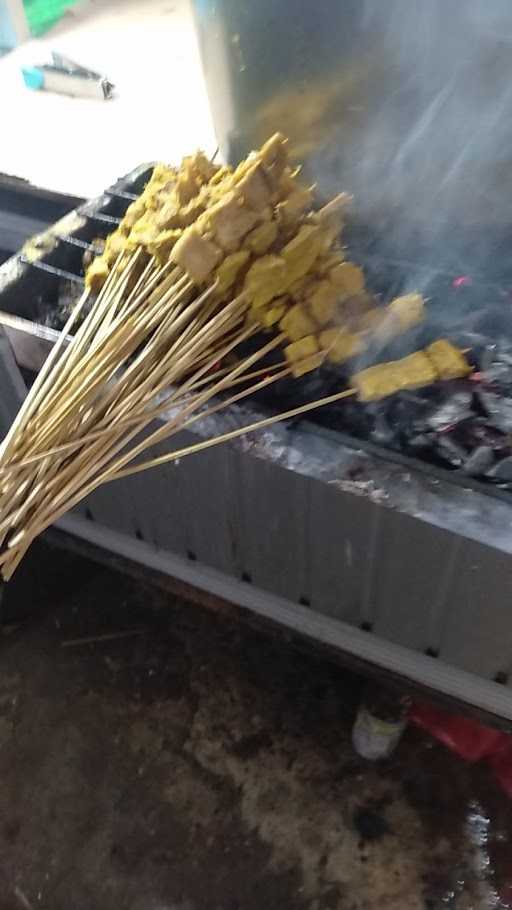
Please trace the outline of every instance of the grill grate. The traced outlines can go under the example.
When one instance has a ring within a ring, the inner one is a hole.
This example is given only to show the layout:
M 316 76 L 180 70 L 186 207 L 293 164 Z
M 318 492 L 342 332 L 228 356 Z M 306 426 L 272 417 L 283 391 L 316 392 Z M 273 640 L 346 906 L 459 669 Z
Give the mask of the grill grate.
M 389 360 L 426 345 L 435 338 L 447 334 L 462 347 L 471 348 L 470 356 L 483 377 L 481 385 L 471 381 L 399 395 L 379 404 L 365 407 L 354 401 L 322 409 L 311 418 L 316 425 L 350 435 L 381 448 L 384 454 L 397 453 L 462 477 L 464 483 L 473 484 L 482 478 L 500 492 L 512 489 L 512 293 L 512 272 L 506 259 L 485 275 L 475 267 L 475 275 L 459 275 L 450 270 L 464 258 L 461 251 L 475 240 L 467 236 L 455 237 L 451 257 L 445 255 L 443 268 L 435 268 L 435 243 L 429 249 L 412 234 L 408 249 L 395 247 L 387 235 L 353 222 L 346 233 L 352 257 L 363 265 L 371 292 L 384 300 L 419 287 L 429 299 L 429 322 L 374 354 L 376 360 Z M 152 173 L 152 166 L 144 165 L 105 191 L 99 198 L 79 207 L 70 220 L 65 218 L 41 240 L 38 256 L 19 254 L 12 280 L 0 281 L 0 307 L 8 313 L 47 327 L 61 329 L 84 284 L 83 254 L 99 251 L 95 241 L 106 236 L 119 224 L 129 205 L 137 198 Z M 351 379 L 347 371 L 326 368 L 304 377 L 300 384 L 285 379 L 260 393 L 256 399 L 263 408 L 280 411 L 332 392 Z M 280 351 L 268 357 L 269 364 L 283 357 Z M 442 418 L 444 412 L 453 414 L 451 424 Z M 362 360 L 351 368 L 360 368 L 367 364 Z

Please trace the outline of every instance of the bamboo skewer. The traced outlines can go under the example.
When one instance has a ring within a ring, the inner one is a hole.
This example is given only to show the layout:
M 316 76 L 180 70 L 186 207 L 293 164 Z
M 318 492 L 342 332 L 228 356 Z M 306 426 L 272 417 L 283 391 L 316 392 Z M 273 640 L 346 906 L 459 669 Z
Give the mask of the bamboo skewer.
M 352 396 L 356 394 L 356 389 L 348 389 L 341 392 L 322 398 L 271 417 L 262 419 L 244 427 L 233 430 L 212 439 L 198 443 L 153 459 L 149 461 L 119 471 L 108 478 L 112 480 L 119 479 L 184 457 L 204 450 L 209 447 L 229 441 L 243 435 L 264 429 L 276 423 L 293 418 Z M 106 482 L 105 478 L 100 482 Z
M 26 544 L 25 550 L 34 538 L 71 508 L 88 495 L 98 486 L 111 480 L 121 479 L 164 464 L 181 459 L 187 455 L 194 454 L 214 446 L 234 439 L 240 436 L 266 428 L 278 422 L 304 414 L 314 409 L 334 403 L 355 394 L 355 389 L 348 389 L 268 418 L 261 419 L 247 426 L 230 431 L 222 435 L 152 459 L 141 464 L 115 471 L 106 471 L 78 493 L 63 507 L 54 509 L 50 514 L 40 518 L 39 522 L 30 534 L 30 538 Z M 16 567 L 18 556 L 6 572 L 5 567 L 9 560 L 9 550 L 0 557 L 0 564 L 4 564 L 4 576 L 8 579 Z M 17 547 L 23 538 L 19 535 L 10 543 L 12 548 Z
M 84 292 L 0 449 L 0 566 L 3 577 L 9 579 L 36 535 L 103 483 L 163 464 L 354 394 L 346 391 L 160 456 L 153 449 L 182 431 L 263 389 L 320 362 L 322 356 L 319 327 L 330 324 L 331 316 L 321 316 L 329 302 L 329 281 L 344 268 L 358 282 L 357 272 L 334 247 L 341 196 L 317 212 L 311 208 L 311 190 L 294 183 L 297 172 L 287 162 L 286 141 L 278 134 L 234 172 L 227 168 L 213 169 L 201 154 L 186 158 L 180 170 L 157 166 L 140 200 L 130 207 L 122 224 L 107 240 L 103 257 L 85 277 L 100 293 Z M 274 321 L 273 335 L 241 358 L 242 346 Z M 286 344 L 286 361 L 262 367 L 265 356 Z M 323 285 L 318 299 L 301 296 L 316 281 Z M 307 304 L 312 312 L 302 311 L 302 325 L 295 311 Z

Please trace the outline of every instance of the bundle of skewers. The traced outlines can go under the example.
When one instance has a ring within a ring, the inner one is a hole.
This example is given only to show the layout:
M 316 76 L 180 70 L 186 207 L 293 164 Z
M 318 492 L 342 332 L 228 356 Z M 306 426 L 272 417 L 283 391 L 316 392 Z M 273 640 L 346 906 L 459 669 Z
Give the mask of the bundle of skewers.
M 382 364 L 354 374 L 351 388 L 190 446 L 156 455 L 149 451 L 206 415 L 213 414 L 288 376 L 297 379 L 327 362 L 335 367 L 421 322 L 425 304 L 419 294 L 408 294 L 382 306 L 367 292 L 361 268 L 347 260 L 341 239 L 349 197 L 344 194 L 315 209 L 313 187 L 305 186 L 288 158 L 287 141 L 278 133 L 234 169 L 213 164 L 201 153 L 185 158 L 178 169 L 158 164 L 141 197 L 130 206 L 117 230 L 108 237 L 103 250 L 86 269 L 86 288 L 0 448 L 0 565 L 3 578 L 9 580 L 34 538 L 101 484 L 162 464 L 284 419 L 357 393 L 363 402 L 471 371 L 462 353 L 444 339 L 393 364 Z M 262 366 L 267 354 L 282 351 L 280 362 Z M 244 342 L 258 340 L 247 355 Z

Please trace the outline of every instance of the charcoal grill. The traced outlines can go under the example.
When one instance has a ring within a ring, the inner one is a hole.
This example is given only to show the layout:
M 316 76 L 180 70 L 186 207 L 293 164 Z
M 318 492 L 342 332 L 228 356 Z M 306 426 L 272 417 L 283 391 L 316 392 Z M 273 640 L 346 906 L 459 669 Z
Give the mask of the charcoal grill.
M 313 422 L 302 421 L 290 427 L 282 425 L 99 489 L 57 525 L 73 535 L 225 598 L 335 648 L 507 720 L 512 720 L 511 674 L 512 664 L 512 495 Z M 0 431 L 4 433 L 24 396 L 28 384 L 56 338 L 55 330 L 40 322 L 66 298 L 80 295 L 83 255 L 98 236 L 106 236 L 147 181 L 151 168 L 144 165 L 94 200 L 72 211 L 23 252 L 9 259 L 0 269 Z M 258 402 L 201 421 L 175 441 L 178 447 L 262 417 L 263 403 Z

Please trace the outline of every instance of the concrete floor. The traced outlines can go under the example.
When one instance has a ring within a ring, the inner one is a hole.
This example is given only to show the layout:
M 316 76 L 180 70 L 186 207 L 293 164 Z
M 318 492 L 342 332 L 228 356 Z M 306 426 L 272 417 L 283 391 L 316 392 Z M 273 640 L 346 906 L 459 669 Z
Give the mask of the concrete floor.
M 0 172 L 20 177 L 44 188 L 89 198 L 97 195 L 118 178 L 143 163 L 161 160 L 175 163 L 199 146 L 212 156 L 216 144 L 197 44 L 190 0 L 85 0 L 71 8 L 60 22 L 41 38 L 30 40 L 0 60 L 0 97 L 2 101 L 2 122 L 10 126 L 2 131 L 0 146 Z M 48 62 L 54 50 L 89 68 L 105 74 L 116 86 L 116 96 L 110 101 L 78 98 L 26 89 L 20 68 Z
M 415 731 L 409 731 L 392 759 L 376 768 L 356 758 L 350 746 L 350 730 L 363 681 L 327 662 L 308 648 L 297 651 L 280 636 L 267 634 L 82 560 L 38 545 L 7 594 L 0 643 L 0 910 L 262 910 L 401 910 L 506 908 L 507 883 L 512 882 L 511 804 L 497 791 L 484 768 L 469 767 Z

